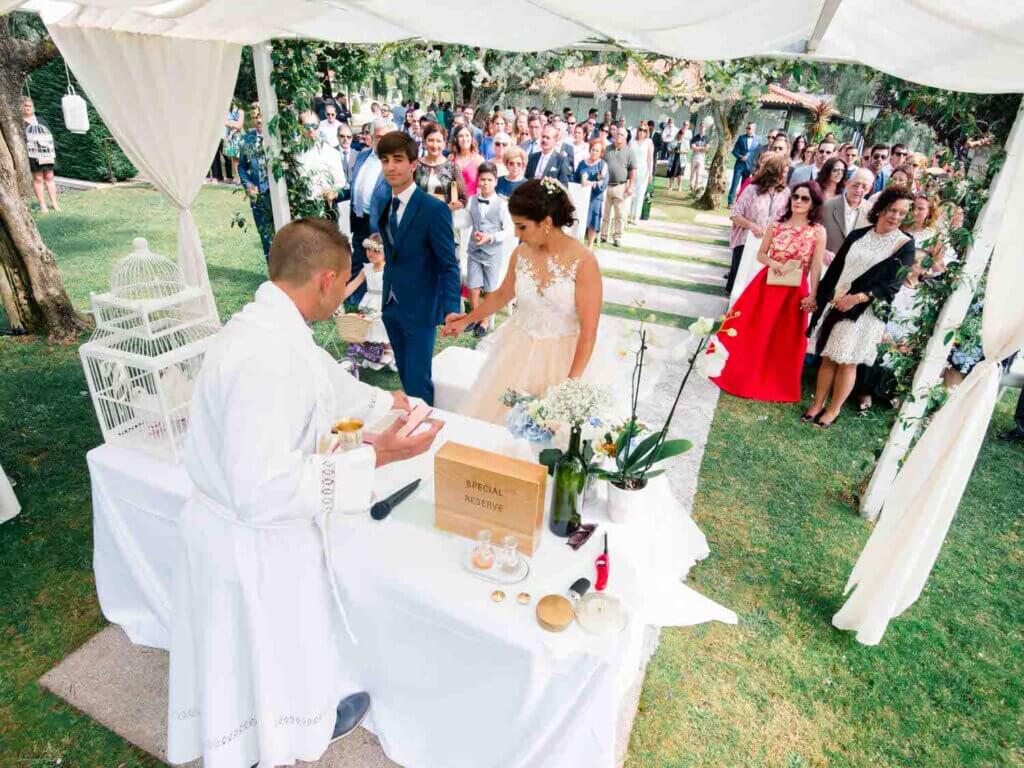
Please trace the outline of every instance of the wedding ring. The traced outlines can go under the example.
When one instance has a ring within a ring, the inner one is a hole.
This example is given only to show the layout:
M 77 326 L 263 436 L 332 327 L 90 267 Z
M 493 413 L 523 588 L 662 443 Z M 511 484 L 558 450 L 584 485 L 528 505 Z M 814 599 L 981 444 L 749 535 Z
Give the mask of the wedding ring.
M 491 598 L 493 602 L 498 603 L 505 601 L 506 596 L 505 592 L 501 590 L 496 590 L 491 593 Z

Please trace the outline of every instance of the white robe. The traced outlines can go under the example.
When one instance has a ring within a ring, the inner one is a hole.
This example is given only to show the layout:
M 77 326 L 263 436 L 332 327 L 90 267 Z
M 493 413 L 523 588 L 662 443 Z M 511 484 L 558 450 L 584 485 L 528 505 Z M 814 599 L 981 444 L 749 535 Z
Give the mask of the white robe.
M 353 691 L 342 672 L 342 651 L 349 641 L 328 580 L 319 527 L 323 514 L 369 507 L 376 458 L 370 447 L 331 456 L 314 454 L 319 440 L 339 417 L 356 416 L 370 422 L 391 410 L 391 395 L 356 381 L 313 341 L 311 332 L 290 297 L 269 281 L 258 289 L 255 299 L 225 325 L 206 356 L 192 401 L 185 464 L 196 489 L 181 516 L 173 605 L 169 692 L 168 760 L 177 764 L 203 756 L 205 768 L 289 765 L 296 760 L 317 761 L 329 742 L 339 698 Z

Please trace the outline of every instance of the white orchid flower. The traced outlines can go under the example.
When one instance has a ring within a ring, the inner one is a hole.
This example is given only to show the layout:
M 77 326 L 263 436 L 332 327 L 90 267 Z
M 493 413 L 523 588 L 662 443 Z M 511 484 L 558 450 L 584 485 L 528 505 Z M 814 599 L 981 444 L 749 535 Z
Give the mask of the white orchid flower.
M 704 338 L 710 334 L 714 326 L 714 318 L 700 317 L 689 326 L 688 330 L 694 338 Z
M 722 345 L 717 336 L 712 337 L 706 349 L 696 358 L 695 367 L 698 373 L 705 378 L 711 379 L 721 375 L 729 356 L 727 349 Z

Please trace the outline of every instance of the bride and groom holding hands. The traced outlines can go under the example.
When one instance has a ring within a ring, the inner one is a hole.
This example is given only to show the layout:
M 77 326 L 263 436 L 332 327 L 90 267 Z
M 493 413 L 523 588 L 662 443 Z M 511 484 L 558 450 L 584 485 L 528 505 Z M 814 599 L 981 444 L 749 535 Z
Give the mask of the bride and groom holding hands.
M 443 335 L 459 335 L 472 323 L 479 323 L 516 300 L 518 309 L 487 343 L 488 359 L 459 412 L 504 425 L 506 409 L 499 400 L 509 388 L 540 395 L 555 383 L 585 375 L 595 348 L 602 301 L 601 275 L 595 255 L 561 229 L 575 221 L 574 209 L 567 191 L 557 181 L 547 178 L 530 180 L 517 188 L 507 203 L 519 245 L 511 254 L 508 270 L 500 286 L 468 314 L 462 312 L 460 268 L 455 249 L 451 213 L 446 205 L 418 188 L 413 179 L 418 153 L 416 143 L 404 133 L 394 132 L 381 137 L 377 149 L 384 177 L 393 192 L 391 202 L 378 221 L 385 252 L 383 320 L 391 342 L 404 392 L 433 404 L 432 361 L 437 326 L 444 324 Z

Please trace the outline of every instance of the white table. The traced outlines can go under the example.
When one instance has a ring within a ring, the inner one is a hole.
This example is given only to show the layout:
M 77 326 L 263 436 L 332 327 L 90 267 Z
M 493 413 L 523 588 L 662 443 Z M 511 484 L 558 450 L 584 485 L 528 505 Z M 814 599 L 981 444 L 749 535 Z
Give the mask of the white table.
M 378 495 L 386 494 L 416 477 L 424 478 L 420 490 L 382 523 L 365 516 L 333 516 L 330 526 L 332 559 L 358 645 L 342 648 L 351 684 L 369 690 L 375 699 L 368 726 L 377 733 L 390 758 L 410 768 L 524 768 L 611 767 L 615 765 L 615 727 L 622 698 L 646 662 L 648 627 L 694 624 L 715 619 L 735 623 L 735 615 L 683 585 L 678 579 L 708 550 L 703 535 L 674 502 L 665 482 L 655 486 L 649 518 L 628 529 L 611 524 L 599 507 L 584 514 L 610 536 L 612 564 L 609 590 L 628 605 L 632 616 L 628 630 L 613 639 L 592 638 L 575 625 L 557 636 L 540 630 L 534 618 L 535 601 L 544 594 L 564 591 L 578 576 L 593 578 L 599 535 L 577 553 L 547 531 L 531 563 L 531 575 L 520 584 L 504 588 L 509 598 L 497 605 L 489 597 L 496 586 L 464 572 L 459 560 L 471 542 L 432 529 L 432 456 L 384 468 L 378 475 Z M 93 485 L 96 586 L 105 617 L 123 627 L 133 642 L 167 648 L 177 515 L 192 489 L 184 468 L 111 446 L 101 446 L 87 456 Z M 504 429 L 450 414 L 440 414 L 448 423 L 437 444 L 452 439 L 494 449 L 511 444 Z M 516 603 L 514 595 L 527 590 L 534 598 L 528 607 Z

